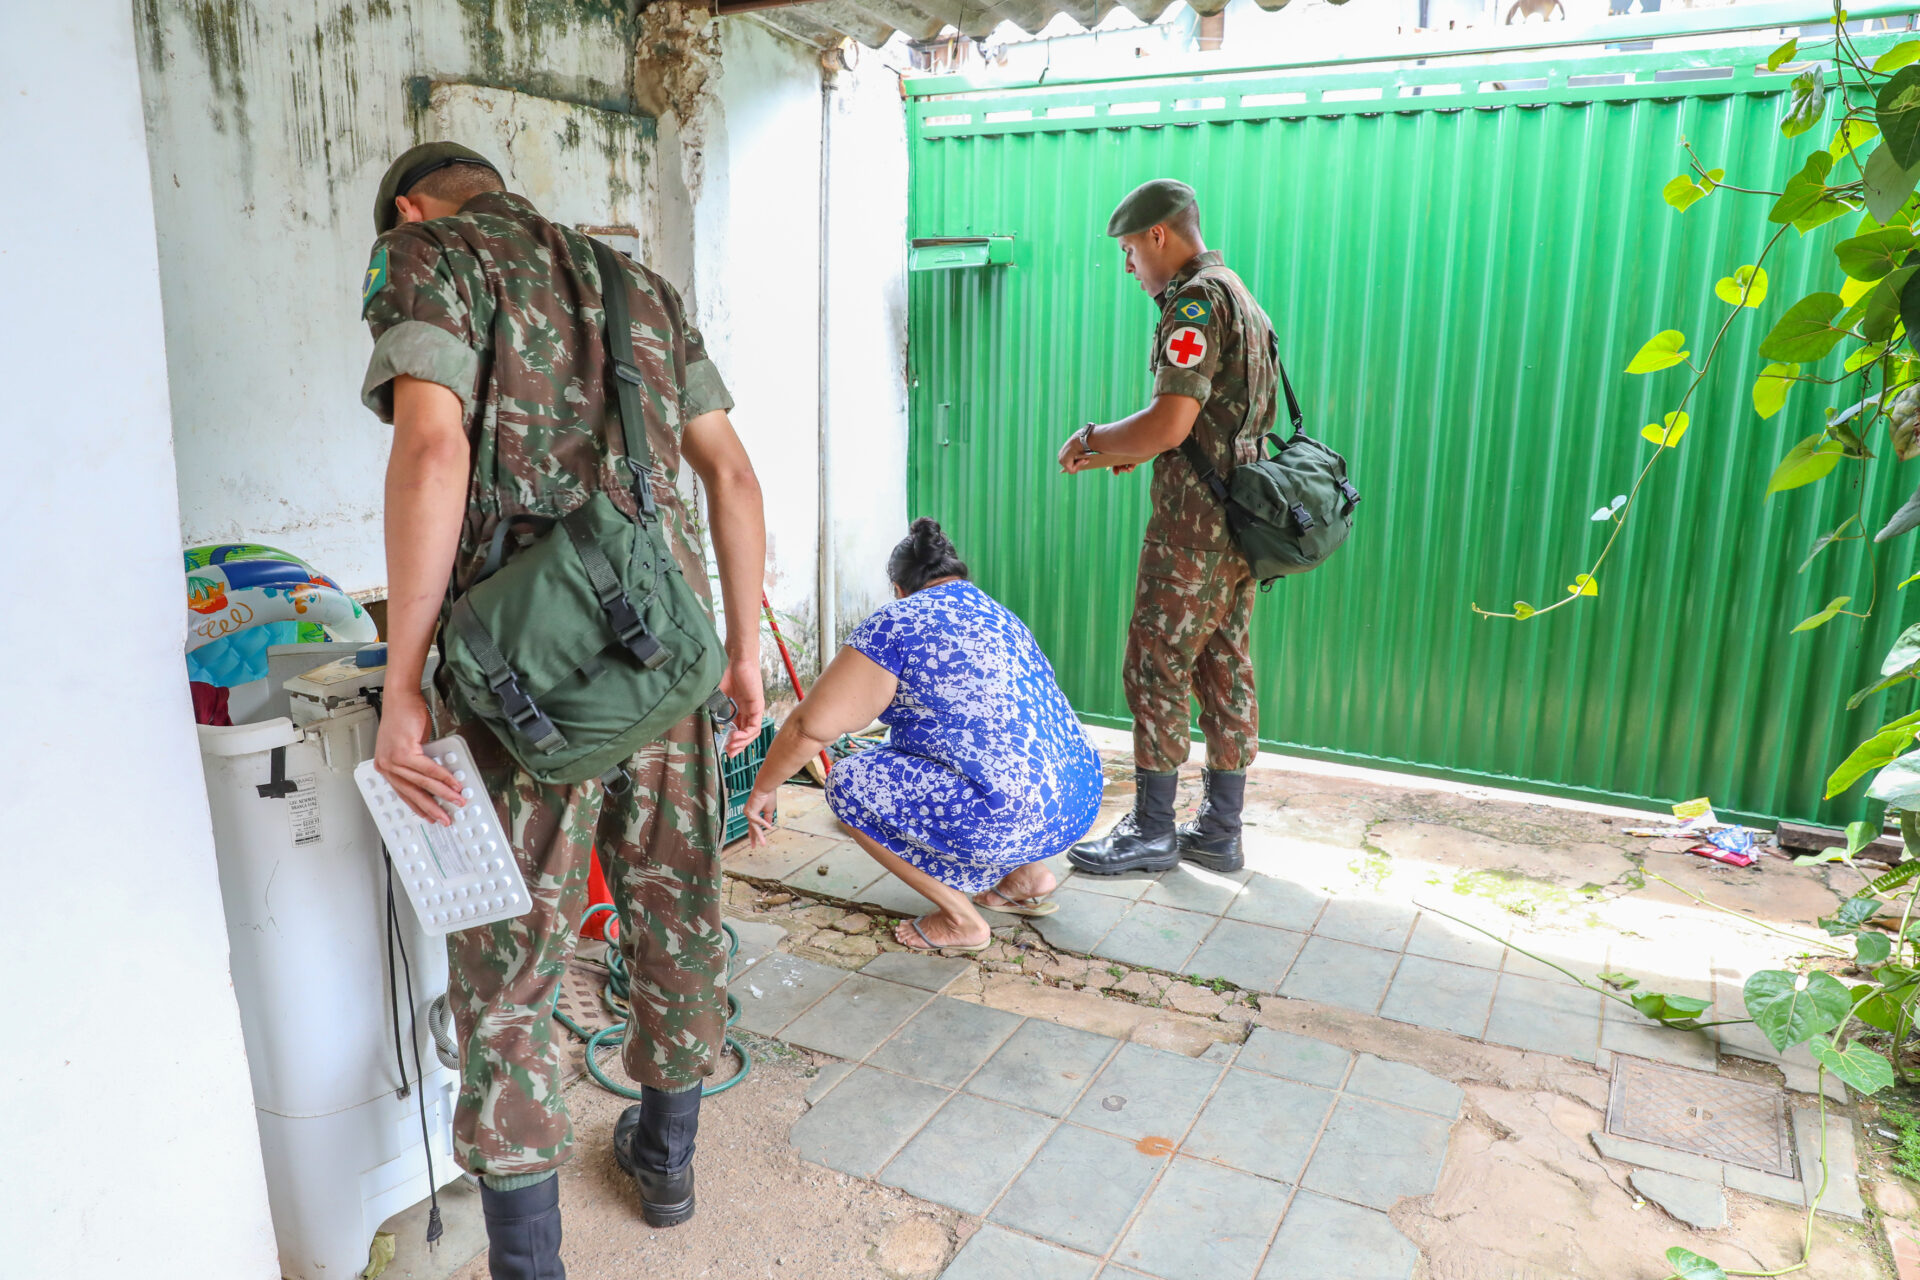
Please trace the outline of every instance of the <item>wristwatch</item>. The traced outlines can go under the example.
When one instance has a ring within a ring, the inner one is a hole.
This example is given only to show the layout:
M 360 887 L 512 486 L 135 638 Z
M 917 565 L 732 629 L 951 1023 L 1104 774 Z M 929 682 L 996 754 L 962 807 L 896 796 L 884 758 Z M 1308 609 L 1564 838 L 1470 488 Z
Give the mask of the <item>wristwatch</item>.
M 1089 454 L 1096 452 L 1092 447 L 1091 436 L 1096 424 L 1089 421 L 1076 435 L 1084 451 Z

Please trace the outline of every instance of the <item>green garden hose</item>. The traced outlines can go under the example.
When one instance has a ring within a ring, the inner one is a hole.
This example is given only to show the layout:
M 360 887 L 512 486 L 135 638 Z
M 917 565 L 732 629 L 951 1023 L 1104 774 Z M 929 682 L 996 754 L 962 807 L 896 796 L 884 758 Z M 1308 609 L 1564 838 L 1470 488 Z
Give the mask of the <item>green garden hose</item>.
M 561 1011 L 556 990 L 554 1017 L 571 1032 L 586 1042 L 586 1067 L 601 1086 L 618 1095 L 633 1100 L 642 1099 L 641 1091 L 614 1081 L 599 1066 L 597 1055 L 601 1048 L 617 1046 L 623 1042 L 628 1023 L 621 1021 L 595 1032 L 589 1032 Z M 610 976 L 602 991 L 603 1001 L 612 1012 L 630 1017 L 629 982 L 624 959 L 618 947 L 610 941 L 606 961 Z M 703 1088 L 703 1096 L 712 1096 L 732 1088 L 742 1082 L 751 1070 L 752 1060 L 746 1047 L 729 1030 L 724 1043 L 740 1060 L 740 1069 L 725 1082 Z M 739 949 L 739 939 L 732 926 L 724 922 L 721 927 L 728 937 L 728 970 Z M 736 996 L 729 990 L 726 1026 L 730 1029 L 741 1015 L 741 1006 Z M 581 930 L 599 913 L 614 914 L 614 907 L 604 903 L 588 909 L 581 922 Z

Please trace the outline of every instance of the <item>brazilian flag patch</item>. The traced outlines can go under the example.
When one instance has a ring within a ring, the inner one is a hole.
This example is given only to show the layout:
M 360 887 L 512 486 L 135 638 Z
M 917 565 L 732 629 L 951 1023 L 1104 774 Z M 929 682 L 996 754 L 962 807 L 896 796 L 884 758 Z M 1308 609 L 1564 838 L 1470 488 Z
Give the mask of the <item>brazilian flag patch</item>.
M 1174 308 L 1177 316 L 1184 321 L 1195 324 L 1203 325 L 1209 322 L 1211 315 L 1211 301 L 1195 298 L 1178 301 Z
M 377 250 L 366 271 L 363 283 L 362 319 L 372 299 L 385 285 L 388 279 L 388 248 L 383 244 Z

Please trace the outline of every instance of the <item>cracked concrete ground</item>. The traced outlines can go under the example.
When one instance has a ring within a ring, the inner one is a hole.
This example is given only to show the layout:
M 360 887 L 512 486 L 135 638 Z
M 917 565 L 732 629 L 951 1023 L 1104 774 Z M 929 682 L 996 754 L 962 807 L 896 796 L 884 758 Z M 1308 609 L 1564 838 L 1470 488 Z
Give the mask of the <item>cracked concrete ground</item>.
M 1630 1166 L 1600 1156 L 1589 1136 L 1604 1126 L 1611 1054 L 1631 1051 L 1809 1090 L 1807 1063 L 1778 1059 L 1748 1027 L 1682 1038 L 1627 1017 L 1599 1021 L 1593 1049 L 1583 1057 L 1500 1043 L 1392 1017 L 1393 1004 L 1354 1007 L 1285 995 L 1279 969 L 1256 982 L 1196 981 L 1194 969 L 1097 956 L 1012 918 L 994 917 L 996 942 L 946 992 L 961 999 L 1194 1056 L 1241 1040 L 1254 1023 L 1416 1065 L 1461 1087 L 1466 1097 L 1435 1192 L 1393 1205 L 1392 1222 L 1419 1247 L 1418 1280 L 1661 1279 L 1663 1251 L 1676 1244 L 1735 1268 L 1770 1270 L 1798 1262 L 1805 1210 L 1728 1190 L 1726 1226 L 1703 1232 L 1683 1225 L 1632 1190 Z M 1822 936 L 1814 926 L 1864 879 L 1844 866 L 1799 867 L 1775 858 L 1743 871 L 1683 855 L 1654 854 L 1623 830 L 1646 817 L 1263 757 L 1248 784 L 1248 873 L 1231 885 L 1142 885 L 1110 915 L 1153 907 L 1160 922 L 1200 904 L 1217 933 L 1240 901 L 1268 880 L 1308 887 L 1341 907 L 1344 930 L 1355 905 L 1404 922 L 1393 977 L 1478 966 L 1497 994 L 1557 978 L 1513 953 L 1489 959 L 1487 939 L 1457 928 L 1429 959 L 1422 929 L 1454 915 L 1581 974 L 1629 974 L 1649 988 L 1708 998 L 1735 1014 L 1746 973 L 1788 962 Z M 786 1147 L 787 1130 L 806 1107 L 807 1073 L 826 1059 L 799 1050 L 793 1063 L 756 1068 L 755 1083 L 715 1100 L 702 1142 L 703 1211 L 695 1232 L 649 1233 L 634 1222 L 631 1193 L 590 1154 L 564 1174 L 570 1276 L 810 1275 L 932 1280 L 978 1226 L 977 1221 L 799 1161 Z M 903 886 L 873 880 L 814 790 L 788 787 L 773 850 L 729 849 L 729 914 L 784 929 L 780 950 L 850 970 L 894 949 L 889 917 L 915 908 Z M 1859 1280 L 1893 1275 L 1872 1207 L 1864 1224 L 1819 1214 L 1813 1227 L 1812 1277 Z M 588 1081 L 569 1092 L 585 1151 L 595 1153 L 620 1106 Z M 1872 1202 L 1911 1212 L 1912 1198 L 1871 1158 L 1863 1170 Z M 1111 749 L 1105 824 L 1130 804 L 1130 772 Z M 1197 799 L 1197 770 L 1183 774 L 1183 806 Z M 1301 936 L 1332 926 L 1325 910 Z

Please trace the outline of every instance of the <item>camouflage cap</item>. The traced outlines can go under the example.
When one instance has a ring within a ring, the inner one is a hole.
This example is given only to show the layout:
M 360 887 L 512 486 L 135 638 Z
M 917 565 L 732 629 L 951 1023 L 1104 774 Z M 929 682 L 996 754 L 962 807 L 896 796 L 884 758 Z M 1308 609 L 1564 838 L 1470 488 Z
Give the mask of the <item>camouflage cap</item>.
M 407 194 L 418 181 L 429 173 L 453 164 L 476 164 L 498 174 L 497 168 L 478 152 L 454 142 L 441 141 L 423 144 L 409 149 L 394 160 L 383 175 L 376 197 L 374 218 L 377 234 L 387 232 L 398 223 L 398 214 L 394 206 L 394 198 Z
M 1178 180 L 1162 178 L 1143 183 L 1121 200 L 1109 220 L 1107 234 L 1112 237 L 1136 234 L 1168 220 L 1196 203 L 1196 195 L 1192 188 Z

